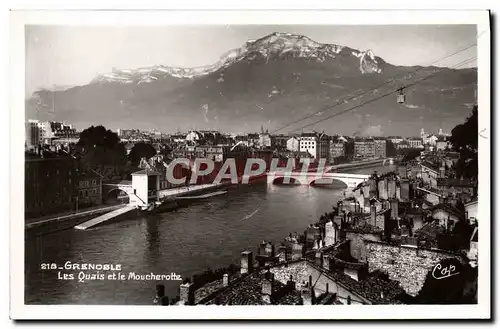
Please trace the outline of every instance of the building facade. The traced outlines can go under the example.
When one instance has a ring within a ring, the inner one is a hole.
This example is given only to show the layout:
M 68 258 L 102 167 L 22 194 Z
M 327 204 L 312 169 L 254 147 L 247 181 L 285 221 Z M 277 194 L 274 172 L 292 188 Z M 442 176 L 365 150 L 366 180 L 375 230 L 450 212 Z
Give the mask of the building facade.
M 76 181 L 76 175 L 74 159 L 70 157 L 42 158 L 27 158 L 25 161 L 25 213 L 27 217 L 37 217 L 65 211 L 72 210 L 76 204 L 74 196 Z
M 334 160 L 336 158 L 345 157 L 347 153 L 347 143 L 343 140 L 336 138 L 335 138 L 330 141 L 329 150 L 330 156 L 330 160 Z
M 410 148 L 423 148 L 423 146 L 422 139 L 415 138 L 411 138 L 407 140 L 410 146 Z
M 77 179 L 78 197 L 77 201 L 78 207 L 85 207 L 102 204 L 102 180 L 100 176 L 96 175 L 81 173 L 83 174 L 78 174 Z
M 299 150 L 299 152 L 306 152 L 310 154 L 313 158 L 317 158 L 318 154 L 318 137 L 316 133 L 302 133 L 300 137 Z
M 315 132 L 311 133 L 302 133 L 300 137 L 299 146 L 299 152 L 306 152 L 310 154 L 312 158 L 317 159 L 315 160 L 322 159 L 328 159 L 329 155 L 329 139 L 327 135 L 323 133 L 319 134 Z
M 374 140 L 375 144 L 375 152 L 374 156 L 376 157 L 385 158 L 386 156 L 386 154 L 387 144 L 385 139 L 376 139 Z
M 292 152 L 299 152 L 299 147 L 300 141 L 299 139 L 295 137 L 292 137 L 287 140 L 286 145 L 287 150 L 291 151 Z
M 356 140 L 354 143 L 354 156 L 357 157 L 366 158 L 370 158 L 375 157 L 375 141 L 372 139 L 365 139 L 361 140 Z

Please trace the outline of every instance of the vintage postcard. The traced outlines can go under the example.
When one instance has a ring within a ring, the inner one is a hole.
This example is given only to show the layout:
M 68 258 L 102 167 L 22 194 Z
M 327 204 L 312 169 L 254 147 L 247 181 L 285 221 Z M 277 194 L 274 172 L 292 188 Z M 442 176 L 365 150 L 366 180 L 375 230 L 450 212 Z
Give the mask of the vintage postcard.
M 490 13 L 486 11 L 398 11 L 81 11 L 12 11 L 11 16 L 11 168 L 11 249 L 11 317 L 15 319 L 487 319 L 491 317 L 490 236 Z

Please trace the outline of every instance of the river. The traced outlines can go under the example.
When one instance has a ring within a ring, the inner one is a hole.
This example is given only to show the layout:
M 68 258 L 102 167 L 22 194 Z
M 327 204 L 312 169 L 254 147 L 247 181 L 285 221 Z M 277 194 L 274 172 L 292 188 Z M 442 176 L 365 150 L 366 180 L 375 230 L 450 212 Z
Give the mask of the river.
M 320 215 L 331 210 L 343 194 L 344 185 L 340 183 L 325 187 L 271 185 L 263 184 L 242 185 L 232 189 L 226 194 L 170 212 L 130 219 L 107 224 L 85 231 L 69 229 L 26 240 L 25 283 L 25 304 L 85 304 L 118 305 L 151 305 L 157 282 L 149 281 L 91 280 L 79 283 L 77 270 L 60 272 L 75 275 L 73 280 L 58 279 L 58 270 L 41 270 L 41 264 L 52 263 L 63 266 L 65 262 L 103 264 L 120 264 L 124 274 L 131 272 L 139 274 L 168 274 L 175 273 L 185 278 L 208 268 L 213 269 L 239 263 L 241 251 L 248 249 L 255 253 L 259 243 L 263 240 L 279 243 L 291 232 L 303 232 L 308 225 L 316 221 Z M 180 281 L 163 281 L 167 296 L 178 296 Z M 371 174 L 375 169 L 379 172 L 394 170 L 393 166 L 386 166 L 352 170 L 348 172 Z

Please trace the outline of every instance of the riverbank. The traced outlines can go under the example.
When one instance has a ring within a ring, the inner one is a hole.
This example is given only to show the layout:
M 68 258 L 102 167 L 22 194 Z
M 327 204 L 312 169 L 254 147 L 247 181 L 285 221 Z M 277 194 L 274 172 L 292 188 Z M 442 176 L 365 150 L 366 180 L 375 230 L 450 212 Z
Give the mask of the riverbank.
M 86 209 L 82 211 L 76 212 L 75 211 L 71 212 L 61 213 L 54 216 L 46 216 L 39 218 L 29 218 L 25 219 L 25 229 L 31 229 L 47 225 L 51 223 L 58 223 L 71 220 L 85 219 L 92 216 L 97 216 L 120 208 L 124 206 L 122 203 L 117 205 L 101 205 Z
M 335 165 L 331 165 L 331 170 L 343 170 L 358 169 L 368 167 L 379 166 L 389 159 L 388 158 L 385 158 L 381 159 L 365 160 L 353 162 Z

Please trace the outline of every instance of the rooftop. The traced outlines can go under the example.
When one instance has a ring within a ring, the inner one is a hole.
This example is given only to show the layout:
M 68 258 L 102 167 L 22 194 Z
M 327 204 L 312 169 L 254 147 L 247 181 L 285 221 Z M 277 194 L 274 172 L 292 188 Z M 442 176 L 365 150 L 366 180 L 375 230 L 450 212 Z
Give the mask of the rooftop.
M 150 170 L 146 169 L 145 169 L 143 170 L 142 170 L 132 173 L 132 175 L 139 175 L 156 176 L 161 175 L 161 174 L 155 171 Z
M 475 187 L 475 184 L 465 179 L 445 178 L 438 178 L 437 181 L 437 185 L 440 186 L 444 186 L 463 187 Z
M 239 280 L 235 280 L 227 287 L 220 290 L 211 296 L 208 301 L 206 301 L 202 304 L 209 305 L 269 305 L 262 298 L 262 285 L 265 279 L 266 280 L 264 272 L 244 276 Z M 298 305 L 301 299 L 300 292 L 293 290 L 279 297 L 275 302 L 276 304 L 285 305 Z M 276 294 L 285 287 L 278 280 L 274 280 L 273 291 Z
M 464 219 L 465 215 L 464 213 L 455 207 L 449 204 L 440 203 L 429 209 L 433 212 L 437 210 L 442 210 L 448 212 L 448 213 L 456 216 L 461 219 Z
M 374 274 L 369 274 L 365 279 L 357 281 L 342 272 L 334 271 L 327 272 L 321 269 L 322 272 L 333 279 L 337 282 L 360 295 L 375 304 L 402 304 L 400 296 L 406 295 L 405 291 L 400 287 L 399 282 L 388 279 L 385 280 Z M 319 269 L 316 265 L 311 265 Z

